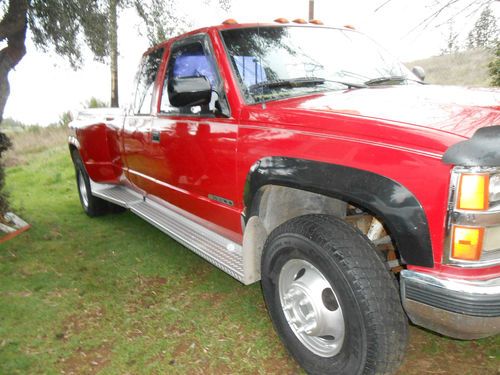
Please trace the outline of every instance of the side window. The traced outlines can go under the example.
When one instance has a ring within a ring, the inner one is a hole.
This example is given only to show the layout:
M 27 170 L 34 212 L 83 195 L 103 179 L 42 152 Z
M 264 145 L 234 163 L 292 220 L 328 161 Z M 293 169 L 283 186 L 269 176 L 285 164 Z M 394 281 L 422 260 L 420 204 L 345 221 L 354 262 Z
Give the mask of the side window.
M 177 108 L 170 105 L 168 94 L 168 80 L 175 78 L 199 76 L 205 76 L 210 82 L 212 89 L 217 88 L 219 81 L 215 66 L 215 63 L 211 55 L 206 53 L 201 41 L 197 41 L 191 43 L 173 47 L 167 67 L 161 100 L 160 111 L 163 113 L 186 113 L 193 114 L 199 112 L 201 108 Z M 213 95 L 209 110 L 213 110 L 215 105 L 216 95 Z
M 162 59 L 164 49 L 160 48 L 152 52 L 148 55 L 144 57 L 137 78 L 137 86 L 133 108 L 134 114 L 141 115 L 146 115 L 151 113 L 151 104 L 156 76 L 160 66 Z

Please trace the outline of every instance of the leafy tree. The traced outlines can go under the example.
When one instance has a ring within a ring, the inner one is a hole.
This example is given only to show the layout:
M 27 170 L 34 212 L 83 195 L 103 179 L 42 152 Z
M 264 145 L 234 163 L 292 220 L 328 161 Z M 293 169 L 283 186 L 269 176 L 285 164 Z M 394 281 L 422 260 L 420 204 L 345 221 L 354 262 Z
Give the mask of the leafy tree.
M 108 106 L 109 105 L 105 102 L 97 98 L 93 97 L 92 97 L 87 101 L 84 103 L 85 108 L 103 108 Z
M 57 122 L 57 126 L 62 127 L 67 127 L 69 123 L 73 120 L 73 116 L 71 111 L 64 111 L 59 117 L 59 121 Z
M 138 14 L 143 21 L 146 34 L 151 45 L 155 45 L 177 34 L 187 31 L 192 26 L 186 18 L 178 14 L 177 3 L 175 0 L 168 2 L 160 0 L 152 0 L 146 3 L 142 1 L 136 1 L 133 3 Z
M 491 82 L 493 86 L 500 86 L 500 41 L 497 45 L 494 59 L 489 63 L 489 72 L 492 80 Z
M 453 26 L 453 22 L 450 21 L 448 24 L 448 33 L 445 47 L 441 49 L 441 53 L 442 55 L 455 53 L 459 51 L 459 42 L 458 40 L 459 36 L 457 32 L 456 33 Z
M 82 62 L 82 44 L 86 44 L 97 59 L 104 59 L 108 52 L 107 9 L 102 1 L 96 0 L 74 0 L 70 1 L 58 0 L 0 0 L 0 41 L 3 47 L 0 51 L 0 123 L 2 120 L 5 107 L 10 91 L 8 77 L 9 73 L 22 59 L 26 53 L 26 34 L 29 27 L 33 36 L 33 43 L 44 51 L 52 47 L 56 53 L 66 58 L 74 68 L 78 68 Z M 5 196 L 2 192 L 4 171 L 0 164 L 0 214 L 7 209 Z M 10 146 L 10 142 L 5 134 L 0 134 L 0 155 Z
M 498 29 L 496 19 L 491 8 L 488 5 L 481 13 L 473 28 L 470 32 L 468 36 L 468 46 L 471 48 L 476 48 L 480 47 L 485 48 L 493 48 L 496 44 L 498 40 Z
M 151 44 L 153 45 L 186 31 L 192 26 L 189 21 L 178 12 L 176 0 L 167 1 L 161 0 L 150 0 L 146 2 L 138 0 L 134 0 L 134 5 L 138 14 L 142 19 L 145 25 L 146 33 Z M 208 6 L 214 6 L 215 2 L 223 11 L 228 12 L 231 8 L 231 0 L 205 0 L 204 4 Z

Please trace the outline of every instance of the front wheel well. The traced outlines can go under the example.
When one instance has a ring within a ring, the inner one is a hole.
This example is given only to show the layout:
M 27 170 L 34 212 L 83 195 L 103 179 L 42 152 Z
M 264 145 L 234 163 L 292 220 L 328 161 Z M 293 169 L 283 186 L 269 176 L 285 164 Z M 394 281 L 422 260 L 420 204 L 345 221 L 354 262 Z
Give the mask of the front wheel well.
M 328 196 L 304 190 L 284 186 L 272 185 L 267 185 L 260 188 L 254 199 L 249 215 L 250 216 L 244 231 L 244 257 L 247 257 L 246 263 L 259 262 L 265 242 L 270 233 L 276 228 L 286 222 L 297 217 L 312 214 L 322 214 L 339 218 L 360 231 L 372 242 L 375 247 L 383 253 L 389 268 L 396 272 L 401 270 L 402 259 L 394 244 L 394 239 L 387 228 L 384 218 L 377 216 L 365 207 Z

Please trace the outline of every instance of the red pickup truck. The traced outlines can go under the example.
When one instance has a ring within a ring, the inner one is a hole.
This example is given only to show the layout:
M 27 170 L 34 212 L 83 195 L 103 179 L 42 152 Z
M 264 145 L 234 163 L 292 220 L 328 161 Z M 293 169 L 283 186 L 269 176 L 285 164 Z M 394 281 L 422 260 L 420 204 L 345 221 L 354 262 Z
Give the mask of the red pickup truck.
M 470 339 L 500 334 L 500 92 L 492 89 L 469 89 L 426 85 L 415 75 L 366 36 L 350 27 L 334 28 L 312 23 L 289 23 L 282 19 L 272 24 L 239 24 L 231 19 L 218 26 L 199 29 L 164 42 L 145 52 L 136 79 L 136 89 L 131 105 L 123 110 L 84 111 L 70 125 L 69 147 L 76 170 L 77 186 L 83 208 L 90 217 L 123 207 L 136 214 L 246 285 L 260 280 L 265 301 L 278 336 L 300 365 L 310 374 L 378 374 L 395 372 L 401 362 L 407 341 L 409 318 L 413 323 L 455 338 Z

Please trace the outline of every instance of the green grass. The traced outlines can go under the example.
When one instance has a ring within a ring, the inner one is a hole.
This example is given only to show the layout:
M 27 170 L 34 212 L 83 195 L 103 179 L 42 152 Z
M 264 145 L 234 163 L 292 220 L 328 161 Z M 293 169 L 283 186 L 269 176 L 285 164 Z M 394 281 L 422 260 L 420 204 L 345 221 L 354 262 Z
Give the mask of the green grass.
M 66 147 L 60 146 L 31 155 L 28 163 L 7 169 L 8 187 L 16 213 L 33 225 L 28 232 L 0 246 L 0 374 L 74 374 L 89 373 L 114 374 L 260 374 L 293 374 L 302 372 L 286 352 L 274 333 L 263 302 L 259 285 L 245 287 L 129 212 L 90 219 L 81 210 L 75 187 L 74 174 Z M 455 341 L 412 327 L 410 346 L 402 374 L 447 373 L 496 374 L 500 364 L 500 337 L 469 342 Z

